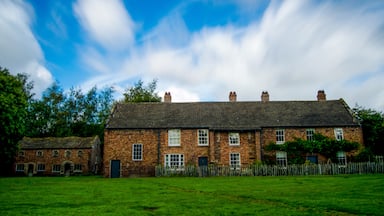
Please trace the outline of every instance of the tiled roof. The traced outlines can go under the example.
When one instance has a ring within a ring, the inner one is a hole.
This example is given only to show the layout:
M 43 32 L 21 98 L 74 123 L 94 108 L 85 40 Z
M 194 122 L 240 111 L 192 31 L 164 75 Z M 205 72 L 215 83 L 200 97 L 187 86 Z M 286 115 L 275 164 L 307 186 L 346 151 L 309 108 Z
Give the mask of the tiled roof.
M 24 137 L 19 143 L 21 149 L 81 149 L 92 148 L 93 145 L 99 143 L 100 141 L 98 136 L 93 136 L 95 137 L 67 137 L 59 138 L 55 137 L 35 138 Z
M 205 102 L 183 103 L 120 103 L 116 104 L 108 122 L 106 129 L 153 129 L 176 128 L 206 128 L 214 130 L 248 130 L 259 129 L 265 127 L 303 127 L 342 126 L 355 126 L 359 125 L 352 115 L 350 109 L 342 99 L 338 100 L 318 101 L 280 101 L 258 102 Z

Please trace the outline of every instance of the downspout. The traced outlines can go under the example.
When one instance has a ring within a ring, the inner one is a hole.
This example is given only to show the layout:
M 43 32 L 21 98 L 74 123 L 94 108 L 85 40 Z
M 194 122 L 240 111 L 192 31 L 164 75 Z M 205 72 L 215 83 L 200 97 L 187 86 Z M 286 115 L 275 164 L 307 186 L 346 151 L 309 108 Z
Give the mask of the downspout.
M 158 129 L 157 134 L 157 142 L 158 140 L 157 145 L 157 165 L 158 165 L 162 164 L 160 162 L 161 154 L 160 149 L 161 151 L 161 138 L 160 140 L 161 136 L 161 132 L 160 129 Z
M 261 128 L 260 131 L 260 153 L 261 159 L 260 157 L 261 162 L 264 162 L 264 158 L 263 143 L 263 138 L 262 140 L 263 134 L 263 128 Z

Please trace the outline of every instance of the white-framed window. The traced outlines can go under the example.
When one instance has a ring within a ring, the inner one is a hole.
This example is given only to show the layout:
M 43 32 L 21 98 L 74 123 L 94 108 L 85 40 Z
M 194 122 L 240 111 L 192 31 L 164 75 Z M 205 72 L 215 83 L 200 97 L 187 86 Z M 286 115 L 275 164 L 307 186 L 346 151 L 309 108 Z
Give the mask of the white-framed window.
M 23 151 L 19 151 L 18 154 L 19 157 L 24 157 L 25 156 L 25 152 Z
M 132 147 L 132 160 L 137 161 L 141 161 L 143 158 L 143 145 L 141 144 L 133 144 Z
M 53 150 L 52 153 L 53 158 L 54 157 L 58 157 L 59 155 L 59 151 L 57 150 Z
M 82 164 L 74 164 L 74 172 L 82 172 Z
M 334 131 L 336 140 L 339 141 L 344 139 L 343 134 L 343 129 L 341 128 L 335 128 Z
M 230 153 L 229 157 L 230 167 L 232 169 L 236 169 L 236 170 L 240 169 L 241 163 L 240 157 L 240 153 Z
M 287 152 L 283 151 L 277 151 L 276 154 L 276 159 L 277 165 L 284 166 L 288 165 L 287 164 Z
M 283 144 L 285 141 L 285 133 L 284 129 L 277 129 L 276 132 L 276 144 Z
M 346 165 L 347 163 L 346 153 L 344 151 L 341 151 L 337 152 L 337 158 L 339 165 Z
M 313 141 L 314 140 L 314 136 L 315 130 L 312 128 L 308 128 L 310 129 L 306 129 L 306 139 L 309 141 Z
M 240 145 L 240 138 L 239 133 L 235 132 L 231 132 L 230 134 L 229 132 L 229 145 Z
M 36 151 L 36 156 L 39 157 L 43 157 L 43 151 Z
M 208 146 L 209 144 L 209 130 L 205 129 L 199 129 L 198 132 L 198 145 L 201 146 Z
M 180 146 L 180 130 L 178 129 L 171 129 L 173 130 L 168 130 L 168 145 L 171 146 Z
M 24 172 L 25 166 L 23 163 L 21 164 L 16 164 L 16 172 Z
M 184 165 L 184 155 L 182 154 L 166 154 L 165 157 L 165 164 L 164 162 L 165 167 L 169 167 L 182 168 Z
M 61 171 L 61 165 L 60 164 L 56 164 L 52 166 L 52 171 L 53 173 L 57 173 Z
M 45 164 L 37 164 L 37 172 L 44 172 L 45 170 Z
M 65 157 L 70 158 L 71 156 L 71 151 L 70 150 L 66 150 L 65 153 Z
M 83 152 L 84 151 L 80 150 L 78 152 L 78 157 L 82 157 L 83 156 Z

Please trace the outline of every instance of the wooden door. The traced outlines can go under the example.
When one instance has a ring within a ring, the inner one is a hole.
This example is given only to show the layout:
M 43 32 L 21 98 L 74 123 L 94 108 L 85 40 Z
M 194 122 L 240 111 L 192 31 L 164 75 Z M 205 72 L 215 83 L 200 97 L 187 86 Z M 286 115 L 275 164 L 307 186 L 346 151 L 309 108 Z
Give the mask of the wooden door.
M 119 178 L 120 176 L 120 160 L 111 160 L 110 176 L 112 178 Z

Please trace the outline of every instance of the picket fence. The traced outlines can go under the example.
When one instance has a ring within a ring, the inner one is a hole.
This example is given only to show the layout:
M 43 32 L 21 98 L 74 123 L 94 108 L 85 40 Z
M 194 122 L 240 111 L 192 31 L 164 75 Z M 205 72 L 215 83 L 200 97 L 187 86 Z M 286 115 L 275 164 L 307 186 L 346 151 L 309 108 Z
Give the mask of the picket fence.
M 272 165 L 252 165 L 244 167 L 234 168 L 228 166 L 216 165 L 212 165 L 200 167 L 190 165 L 182 167 L 172 167 L 156 166 L 155 170 L 155 174 L 157 177 L 166 176 L 189 176 L 193 177 L 224 176 L 291 176 L 314 175 L 329 175 L 352 174 L 384 174 L 384 163 L 368 162 L 361 163 L 348 163 L 347 165 L 331 164 L 306 164 L 282 166 Z

